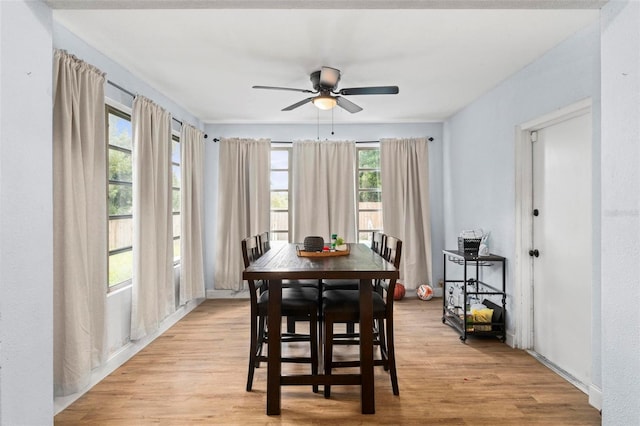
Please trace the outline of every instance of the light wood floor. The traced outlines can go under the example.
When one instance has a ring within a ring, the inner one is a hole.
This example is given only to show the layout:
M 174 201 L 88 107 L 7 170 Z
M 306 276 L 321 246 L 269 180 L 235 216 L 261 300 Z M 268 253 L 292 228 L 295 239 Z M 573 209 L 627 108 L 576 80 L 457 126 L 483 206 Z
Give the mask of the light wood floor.
M 461 342 L 455 332 L 441 322 L 441 299 L 424 302 L 417 299 L 406 299 L 396 303 L 396 342 L 400 397 L 393 396 L 388 375 L 380 366 L 375 371 L 376 415 L 360 415 L 359 388 L 350 386 L 333 386 L 331 400 L 324 399 L 321 392 L 313 395 L 310 387 L 284 387 L 282 393 L 282 415 L 265 416 L 266 366 L 256 370 L 253 392 L 245 392 L 247 366 L 249 314 L 248 300 L 208 300 L 55 418 L 55 425 L 175 425 L 198 424 L 248 425 L 259 424 L 311 424 L 334 425 L 368 424 L 523 425 L 599 425 L 601 421 L 598 411 L 589 405 L 587 396 L 538 362 L 524 351 L 513 349 L 495 339 L 468 338 L 466 344 Z M 308 372 L 308 366 L 287 364 L 283 368 L 284 372 Z M 303 351 L 307 346 L 301 343 L 296 347 L 282 350 Z M 356 351 L 349 347 L 337 347 L 342 351 Z

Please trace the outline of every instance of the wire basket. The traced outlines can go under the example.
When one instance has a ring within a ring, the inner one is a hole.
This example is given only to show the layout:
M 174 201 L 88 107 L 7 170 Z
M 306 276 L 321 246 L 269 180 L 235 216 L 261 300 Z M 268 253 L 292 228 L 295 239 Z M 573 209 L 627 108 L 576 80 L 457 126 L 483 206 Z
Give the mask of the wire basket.
M 474 255 L 478 255 L 479 246 L 482 238 L 468 238 L 458 237 L 458 252 L 466 253 Z

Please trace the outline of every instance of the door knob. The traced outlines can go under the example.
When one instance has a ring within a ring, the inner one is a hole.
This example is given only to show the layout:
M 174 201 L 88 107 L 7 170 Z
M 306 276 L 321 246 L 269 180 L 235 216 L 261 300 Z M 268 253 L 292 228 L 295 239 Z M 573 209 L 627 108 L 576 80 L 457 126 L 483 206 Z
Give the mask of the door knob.
M 533 257 L 533 256 L 538 257 L 539 257 L 539 251 L 536 249 L 532 250 L 529 250 L 529 255 Z

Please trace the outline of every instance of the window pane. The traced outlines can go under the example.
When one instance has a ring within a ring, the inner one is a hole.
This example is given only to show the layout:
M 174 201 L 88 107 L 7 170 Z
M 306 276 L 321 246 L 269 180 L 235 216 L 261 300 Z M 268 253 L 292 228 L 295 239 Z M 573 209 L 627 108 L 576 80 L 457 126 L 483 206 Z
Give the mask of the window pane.
M 132 148 L 132 133 L 131 122 L 128 120 L 113 114 L 109 114 L 109 144 L 113 145 L 131 150 Z
M 174 140 L 172 140 L 172 162 L 180 164 L 180 145 L 178 141 Z
M 276 232 L 272 231 L 270 234 L 270 240 L 273 241 L 288 241 L 288 232 Z
M 131 154 L 129 153 L 113 149 L 109 149 L 109 170 L 108 179 L 112 180 L 128 182 L 132 182 L 132 161 Z
M 271 230 L 273 231 L 277 230 L 284 231 L 288 231 L 288 211 L 271 211 Z
M 181 173 L 180 166 L 178 165 L 173 165 L 172 168 L 172 186 L 178 188 L 182 187 L 181 186 Z
M 369 245 L 367 246 L 371 246 L 371 242 L 372 234 L 371 232 L 359 232 L 358 241 L 359 243 L 363 243 Z
M 180 239 L 176 239 L 173 243 L 173 256 L 174 262 L 176 262 L 180 261 Z
M 370 230 L 377 230 L 382 229 L 382 211 L 359 211 L 359 231 Z
M 132 230 L 133 222 L 131 218 L 124 218 L 120 219 L 110 219 L 108 223 L 109 227 L 108 228 L 109 243 L 108 250 L 113 250 L 132 246 Z
M 288 192 L 271 192 L 271 209 L 288 209 Z
M 289 152 L 286 150 L 271 150 L 271 169 L 288 169 L 288 156 Z
M 380 169 L 380 160 L 379 149 L 362 149 L 358 151 L 358 168 L 375 169 Z
M 364 189 L 381 188 L 380 171 L 359 171 L 359 188 Z
M 174 214 L 173 217 L 173 225 L 172 223 L 173 231 L 173 237 L 177 237 L 181 235 L 181 218 L 180 214 Z
M 128 184 L 109 184 L 109 195 L 108 199 L 109 207 L 109 215 L 127 215 L 132 213 L 132 186 Z
M 131 279 L 132 278 L 133 256 L 132 250 L 109 256 L 109 287 Z
M 271 171 L 271 190 L 288 190 L 288 171 Z
M 359 209 L 381 209 L 381 192 L 369 191 L 359 191 L 358 197 L 359 199 Z M 368 206 L 363 206 L 364 203 Z M 369 207 L 368 205 L 373 205 Z
M 173 201 L 172 199 L 173 207 L 173 212 L 180 212 L 180 204 L 181 206 L 180 199 L 180 190 L 178 189 L 174 189 L 172 190 L 173 194 Z

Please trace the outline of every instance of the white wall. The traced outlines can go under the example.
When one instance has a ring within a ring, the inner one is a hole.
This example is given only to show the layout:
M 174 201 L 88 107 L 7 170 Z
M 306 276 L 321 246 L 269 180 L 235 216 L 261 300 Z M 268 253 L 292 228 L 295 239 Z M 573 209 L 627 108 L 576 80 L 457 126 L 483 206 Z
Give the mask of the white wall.
M 444 194 L 445 240 L 447 245 L 454 245 L 460 230 L 480 227 L 491 232 L 490 243 L 491 252 L 507 257 L 507 321 L 508 335 L 513 336 L 518 306 L 514 302 L 514 281 L 516 193 L 515 184 L 516 169 L 515 156 L 516 126 L 584 99 L 591 98 L 593 105 L 593 210 L 594 234 L 593 299 L 593 357 L 592 380 L 597 387 L 601 387 L 600 295 L 600 227 L 600 187 L 600 167 L 598 161 L 600 154 L 600 31 L 598 22 L 575 34 L 450 118 L 444 126 Z
M 52 287 L 53 281 L 52 182 L 52 121 L 51 117 L 52 87 L 51 12 L 42 2 L 2 1 L 0 5 L 0 50 L 1 54 L 0 73 L 0 348 L 0 425 L 44 425 L 52 423 L 53 407 L 53 370 Z
M 380 124 L 368 124 L 358 125 L 334 124 L 334 135 L 331 135 L 331 124 L 322 121 L 318 130 L 318 124 L 284 124 L 262 125 L 240 124 L 208 124 L 206 130 L 210 139 L 224 137 L 269 138 L 273 141 L 287 141 L 307 139 L 337 140 L 376 141 L 382 138 L 407 137 L 433 137 L 434 141 L 429 143 L 429 176 L 431 185 L 430 192 L 432 226 L 433 266 L 433 282 L 437 283 L 438 279 L 442 278 L 442 263 L 440 254 L 443 247 L 442 184 L 442 123 Z M 206 152 L 206 174 L 205 215 L 206 219 L 205 264 L 205 277 L 209 296 L 213 295 L 215 260 L 215 244 L 217 207 L 218 151 L 217 144 L 208 141 Z
M 602 347 L 603 425 L 640 425 L 640 198 L 640 2 L 610 2 L 602 11 L 602 155 L 601 159 L 602 179 Z

